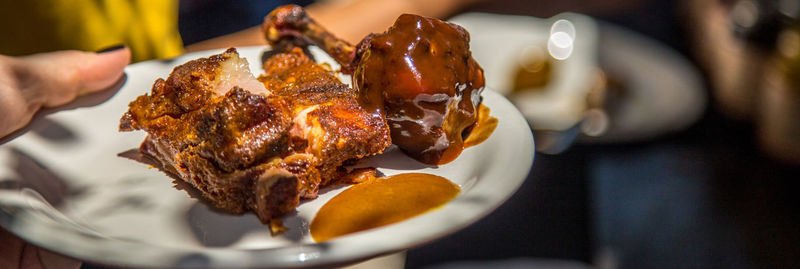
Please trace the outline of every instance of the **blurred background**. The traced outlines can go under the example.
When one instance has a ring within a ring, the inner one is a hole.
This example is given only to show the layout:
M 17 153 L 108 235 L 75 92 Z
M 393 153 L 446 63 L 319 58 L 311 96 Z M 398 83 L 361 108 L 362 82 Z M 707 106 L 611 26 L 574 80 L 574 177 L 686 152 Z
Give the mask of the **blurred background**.
M 562 126 L 543 121 L 530 121 L 538 151 L 529 178 L 515 196 L 487 218 L 454 235 L 409 251 L 407 265 L 411 268 L 433 266 L 437 268 L 523 268 L 527 265 L 555 268 L 793 268 L 800 264 L 800 197 L 795 193 L 800 185 L 800 88 L 797 63 L 800 41 L 798 34 L 800 1 L 754 1 L 696 0 L 672 1 L 508 1 L 480 3 L 469 9 L 475 11 L 549 18 L 568 12 L 588 15 L 596 25 L 593 43 L 594 63 L 601 75 L 586 89 L 566 89 L 520 79 L 520 73 L 543 75 L 557 80 L 558 72 L 567 72 L 569 59 L 559 62 L 542 56 L 552 63 L 509 75 L 509 96 L 530 120 L 547 113 L 523 107 L 537 103 L 517 98 L 548 98 L 523 91 L 583 91 L 580 117 Z M 580 28 L 592 28 L 574 21 L 576 30 L 574 58 L 579 55 Z
M 74 1 L 4 1 L 0 16 L 10 21 L 24 22 L 36 31 L 22 30 L 7 23 L 0 27 L 1 54 L 20 55 L 59 49 L 95 50 L 122 42 L 132 48 L 135 61 L 170 58 L 188 51 L 223 47 L 264 44 L 257 27 L 272 8 L 289 2 L 309 7 L 309 13 L 335 33 L 355 43 L 367 33 L 386 29 L 399 12 L 409 12 L 449 19 L 471 31 L 473 54 L 486 72 L 488 88 L 505 94 L 527 116 L 538 149 L 530 175 L 517 193 L 501 207 L 477 223 L 444 238 L 407 251 L 406 268 L 589 268 L 797 268 L 800 262 L 800 183 L 800 0 L 694 0 L 440 1 L 261 1 L 185 0 L 146 4 L 133 1 L 87 1 L 89 8 L 78 10 Z M 104 268 L 84 262 L 83 268 Z M 25 15 L 36 12 L 42 19 Z

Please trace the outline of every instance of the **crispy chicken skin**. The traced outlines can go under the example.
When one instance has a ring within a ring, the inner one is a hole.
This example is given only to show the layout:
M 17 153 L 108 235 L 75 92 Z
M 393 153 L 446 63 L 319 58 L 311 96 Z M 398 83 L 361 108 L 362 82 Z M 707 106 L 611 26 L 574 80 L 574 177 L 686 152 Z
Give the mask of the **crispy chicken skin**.
M 298 48 L 293 48 L 290 53 L 275 55 L 264 64 L 265 74 L 258 78 L 276 95 L 292 99 L 289 105 L 295 118 L 290 133 L 295 151 L 312 154 L 322 160 L 339 164 L 349 159 L 359 158 L 380 152 L 391 144 L 388 127 L 382 115 L 375 113 L 368 113 L 359 105 L 357 91 L 340 82 L 327 65 L 320 65 L 313 62 Z M 327 166 L 319 168 L 323 179 L 321 184 L 326 185 L 336 178 L 336 166 Z
M 142 152 L 157 159 L 166 170 L 170 171 L 202 192 L 205 198 L 216 206 L 234 213 L 255 212 L 264 223 L 295 208 L 301 198 L 315 198 L 319 188 L 332 183 L 344 173 L 343 162 L 380 153 L 391 144 L 388 127 L 380 116 L 367 113 L 357 102 L 356 92 L 339 81 L 329 67 L 312 62 L 299 48 L 276 54 L 264 63 L 265 74 L 256 79 L 250 72 L 246 60 L 240 58 L 234 48 L 224 53 L 191 61 L 175 68 L 166 80 L 158 79 L 149 94 L 140 96 L 132 102 L 120 122 L 120 131 L 143 130 L 149 134 L 140 148 Z

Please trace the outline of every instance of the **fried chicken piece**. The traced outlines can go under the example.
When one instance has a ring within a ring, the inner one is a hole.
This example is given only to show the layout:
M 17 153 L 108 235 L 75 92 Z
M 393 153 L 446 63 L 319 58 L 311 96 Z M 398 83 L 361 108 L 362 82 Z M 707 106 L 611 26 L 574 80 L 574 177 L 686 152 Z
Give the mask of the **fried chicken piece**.
M 258 80 L 250 73 L 247 61 L 239 57 L 235 49 L 230 49 L 224 53 L 191 61 L 175 68 L 168 78 L 156 80 L 150 94 L 141 96 L 132 102 L 120 122 L 120 131 L 144 130 L 149 134 L 140 148 L 142 152 L 155 158 L 166 169 L 197 188 L 215 206 L 237 214 L 253 210 L 262 222 L 267 223 L 271 219 L 294 209 L 302 198 L 315 198 L 319 188 L 331 182 L 343 173 L 342 162 L 380 153 L 391 143 L 386 123 L 363 110 L 354 99 L 355 92 L 339 81 L 331 71 L 313 62 L 298 49 L 274 56 L 265 63 L 266 74 Z
M 328 185 L 330 181 L 338 177 L 336 169 L 341 163 L 349 159 L 358 158 L 380 152 L 391 144 L 387 123 L 379 113 L 367 113 L 357 102 L 358 92 L 339 81 L 328 65 L 320 65 L 313 62 L 298 48 L 294 48 L 288 53 L 275 55 L 264 63 L 265 74 L 258 78 L 276 95 L 292 99 L 290 106 L 295 117 L 290 131 L 295 151 L 311 154 L 321 160 L 335 165 L 322 165 L 319 170 L 322 175 L 322 185 Z M 306 197 L 315 197 L 316 193 L 307 193 Z

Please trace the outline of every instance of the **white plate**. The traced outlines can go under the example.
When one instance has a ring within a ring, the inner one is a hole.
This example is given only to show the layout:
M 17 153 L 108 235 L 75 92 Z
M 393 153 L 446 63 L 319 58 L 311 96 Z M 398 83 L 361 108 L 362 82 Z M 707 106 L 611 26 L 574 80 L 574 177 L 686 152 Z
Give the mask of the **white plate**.
M 134 64 L 126 68 L 127 81 L 120 91 L 99 105 L 68 110 L 42 117 L 30 126 L 34 130 L 0 146 L 0 225 L 34 244 L 80 259 L 119 266 L 181 268 L 194 267 L 300 267 L 339 264 L 386 254 L 422 244 L 454 232 L 488 214 L 513 194 L 526 177 L 533 161 L 534 145 L 528 125 L 518 110 L 502 96 L 492 91 L 484 91 L 484 101 L 499 122 L 494 134 L 482 144 L 469 148 L 454 162 L 438 167 L 426 167 L 395 150 L 369 160 L 387 175 L 413 171 L 440 175 L 461 186 L 463 192 L 442 208 L 399 223 L 338 238 L 322 243 L 314 243 L 308 233 L 308 224 L 319 208 L 344 188 L 321 192 L 319 198 L 302 203 L 294 214 L 282 218 L 290 231 L 274 238 L 252 213 L 238 216 L 217 212 L 173 187 L 172 179 L 159 171 L 117 155 L 137 148 L 145 136 L 144 132 L 121 133 L 117 131 L 119 118 L 127 108 L 127 104 L 137 96 L 149 91 L 154 79 L 167 76 L 175 65 L 221 51 L 210 51 L 181 56 L 173 61 L 151 61 Z M 249 47 L 238 51 L 249 60 L 254 73 L 261 73 L 258 62 L 264 47 Z M 330 58 L 314 49 L 319 59 L 330 62 Z

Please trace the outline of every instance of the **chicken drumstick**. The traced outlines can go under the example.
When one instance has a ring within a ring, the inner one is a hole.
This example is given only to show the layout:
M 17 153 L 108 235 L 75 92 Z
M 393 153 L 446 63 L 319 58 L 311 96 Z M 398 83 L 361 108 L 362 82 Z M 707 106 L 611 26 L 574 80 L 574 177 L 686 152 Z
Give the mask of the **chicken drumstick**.
M 359 103 L 370 112 L 382 114 L 389 124 L 392 142 L 413 158 L 428 164 L 444 164 L 456 158 L 463 149 L 463 139 L 467 136 L 477 120 L 478 109 L 484 84 L 483 70 L 470 55 L 468 32 L 458 25 L 416 15 L 402 14 L 385 33 L 368 35 L 356 47 L 334 36 L 308 16 L 301 7 L 289 5 L 277 8 L 265 18 L 263 28 L 267 41 L 276 49 L 285 50 L 292 46 L 318 45 L 342 65 L 342 72 L 352 75 L 353 86 L 359 91 Z

